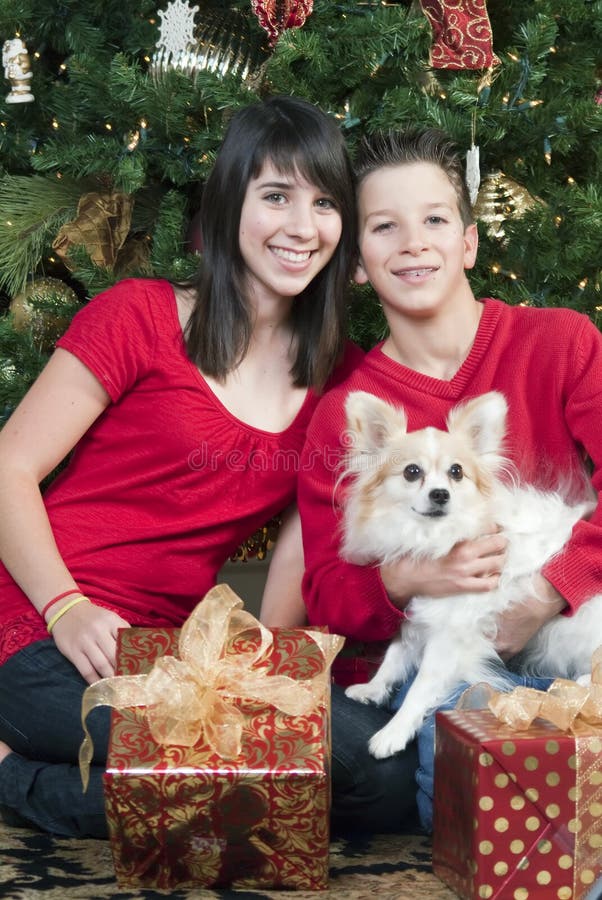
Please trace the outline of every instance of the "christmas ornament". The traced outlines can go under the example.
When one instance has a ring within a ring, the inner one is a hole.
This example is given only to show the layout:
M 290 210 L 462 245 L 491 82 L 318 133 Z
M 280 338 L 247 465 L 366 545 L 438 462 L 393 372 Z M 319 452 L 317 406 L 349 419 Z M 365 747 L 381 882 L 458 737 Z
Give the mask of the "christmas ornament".
M 130 229 L 133 201 L 131 196 L 118 192 L 102 193 L 92 192 L 82 196 L 78 204 L 76 219 L 62 226 L 53 243 L 53 248 L 69 268 L 73 267 L 69 259 L 69 251 L 72 246 L 83 245 L 94 263 L 99 267 L 112 268 L 116 262 L 118 254 L 126 239 Z
M 267 33 L 270 46 L 274 46 L 283 32 L 289 29 L 303 26 L 307 18 L 311 14 L 313 7 L 313 0 L 251 0 L 251 6 L 258 19 L 260 25 Z
M 167 68 L 177 68 L 186 70 L 190 63 L 191 53 L 195 43 L 194 30 L 194 19 L 199 10 L 198 6 L 191 7 L 183 0 L 172 0 L 164 11 L 159 11 L 157 15 L 161 16 L 160 37 L 156 44 L 157 51 L 154 55 L 150 65 L 153 70 L 160 72 Z
M 473 207 L 477 199 L 480 183 L 479 152 L 479 147 L 473 143 L 467 152 L 466 157 L 466 182 L 468 189 L 471 203 Z
M 420 0 L 421 8 L 431 25 L 433 36 L 430 61 L 433 68 L 452 69 L 481 69 L 497 65 L 500 61 L 493 51 L 491 26 L 487 13 L 485 0 Z
M 4 42 L 2 54 L 2 61 L 5 76 L 11 84 L 11 90 L 5 99 L 5 103 L 12 104 L 33 102 L 34 96 L 30 90 L 30 83 L 33 76 L 31 70 L 28 51 L 23 41 L 19 37 Z
M 542 201 L 530 195 L 524 187 L 500 171 L 495 171 L 484 178 L 473 211 L 476 218 L 487 224 L 487 232 L 490 237 L 500 240 L 504 238 L 504 222 L 511 218 L 522 216 L 527 210 Z
M 43 277 L 33 281 L 11 301 L 9 309 L 14 329 L 18 333 L 30 332 L 35 344 L 44 352 L 50 352 L 57 339 L 63 334 L 80 305 L 75 291 L 59 279 Z

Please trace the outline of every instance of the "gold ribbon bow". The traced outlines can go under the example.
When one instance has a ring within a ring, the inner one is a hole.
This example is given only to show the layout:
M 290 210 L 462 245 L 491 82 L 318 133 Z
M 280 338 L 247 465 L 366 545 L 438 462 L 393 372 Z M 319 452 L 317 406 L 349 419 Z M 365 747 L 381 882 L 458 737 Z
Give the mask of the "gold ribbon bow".
M 527 730 L 536 717 L 548 719 L 561 730 L 575 734 L 586 732 L 590 733 L 602 726 L 602 646 L 593 654 L 591 684 L 582 685 L 575 682 L 559 678 L 554 681 L 547 691 L 540 691 L 532 688 L 518 687 L 509 693 L 492 692 L 488 700 L 488 706 L 498 720 L 503 722 L 515 730 Z
M 115 676 L 100 680 L 85 690 L 82 703 L 82 723 L 85 735 L 80 750 L 79 759 L 83 785 L 87 788 L 93 745 L 86 723 L 87 714 L 96 706 L 108 705 L 118 709 L 140 706 L 146 707 L 147 722 L 153 738 L 158 744 L 192 746 L 203 736 L 213 751 L 226 759 L 240 755 L 244 715 L 230 700 L 237 698 L 251 699 L 266 703 L 289 715 L 308 715 L 318 704 L 329 676 L 329 667 L 345 641 L 342 636 L 308 630 L 304 631 L 319 647 L 324 658 L 324 667 L 317 676 L 301 681 L 282 675 L 270 674 L 262 663 L 269 655 L 273 641 L 272 633 L 250 614 L 242 609 L 242 600 L 226 585 L 220 584 L 208 592 L 183 625 L 179 640 L 179 659 L 173 656 L 159 657 L 148 675 Z M 247 650 L 233 643 L 246 632 L 259 632 L 259 640 L 249 640 Z

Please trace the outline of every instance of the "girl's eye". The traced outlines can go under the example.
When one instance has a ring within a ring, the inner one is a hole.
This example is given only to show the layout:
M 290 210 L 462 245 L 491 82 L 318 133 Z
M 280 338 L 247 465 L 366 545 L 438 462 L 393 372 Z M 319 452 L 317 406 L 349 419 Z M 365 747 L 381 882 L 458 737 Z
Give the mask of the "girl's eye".
M 316 200 L 316 206 L 321 209 L 329 210 L 338 208 L 335 202 L 332 198 L 327 197 L 323 197 Z
M 450 478 L 455 481 L 461 481 L 464 475 L 462 466 L 459 464 L 453 464 L 450 468 L 448 473 Z
M 409 482 L 413 482 L 419 480 L 423 475 L 423 471 L 419 465 L 415 464 L 408 464 L 404 469 L 403 473 L 405 480 Z
M 264 199 L 265 199 L 271 203 L 280 204 L 284 203 L 286 199 L 284 194 L 277 192 L 273 192 L 266 195 Z

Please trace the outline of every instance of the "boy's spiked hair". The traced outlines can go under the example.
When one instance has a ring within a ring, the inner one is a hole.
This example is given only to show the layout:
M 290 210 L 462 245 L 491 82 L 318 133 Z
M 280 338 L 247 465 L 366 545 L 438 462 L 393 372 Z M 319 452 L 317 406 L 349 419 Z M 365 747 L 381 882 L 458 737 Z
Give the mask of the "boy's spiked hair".
M 355 171 L 358 188 L 369 174 L 382 168 L 414 163 L 428 163 L 438 166 L 446 174 L 456 193 L 460 215 L 465 228 L 474 222 L 472 207 L 466 183 L 459 149 L 455 142 L 442 131 L 432 128 L 416 129 L 416 130 L 380 132 L 364 137 L 359 147 L 355 163 Z

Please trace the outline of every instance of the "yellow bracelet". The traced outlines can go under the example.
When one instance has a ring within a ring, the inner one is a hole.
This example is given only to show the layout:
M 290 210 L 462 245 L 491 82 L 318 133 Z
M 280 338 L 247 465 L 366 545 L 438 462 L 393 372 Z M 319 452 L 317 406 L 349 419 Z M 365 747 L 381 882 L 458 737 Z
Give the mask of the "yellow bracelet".
M 87 601 L 90 599 L 83 595 L 79 595 L 70 601 L 56 613 L 54 615 L 47 624 L 47 630 L 49 634 L 52 634 L 52 630 L 59 619 L 67 612 L 76 605 L 83 601 Z

